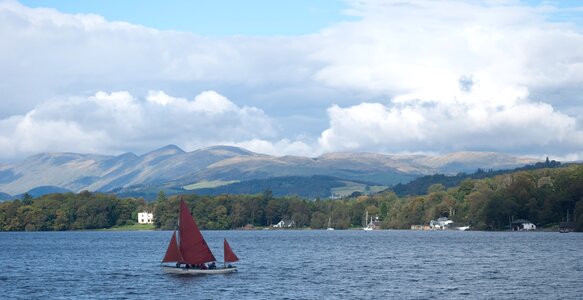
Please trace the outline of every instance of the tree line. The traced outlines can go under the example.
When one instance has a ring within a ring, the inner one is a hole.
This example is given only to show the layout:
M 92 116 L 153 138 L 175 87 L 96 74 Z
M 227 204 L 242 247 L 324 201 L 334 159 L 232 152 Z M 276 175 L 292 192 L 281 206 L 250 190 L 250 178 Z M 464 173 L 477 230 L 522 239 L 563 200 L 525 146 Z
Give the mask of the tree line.
M 77 194 L 71 193 L 59 193 L 47 195 L 35 199 L 26 193 L 21 199 L 0 203 L 0 231 L 45 231 L 78 230 L 110 228 L 114 226 L 129 225 L 137 223 L 137 212 L 148 207 L 143 199 L 125 198 L 127 199 L 118 198 L 112 195 L 84 191 Z
M 441 184 L 432 184 L 424 195 L 399 197 L 392 190 L 369 196 L 362 195 L 335 200 L 309 200 L 296 197 L 274 197 L 270 190 L 255 195 L 222 195 L 218 196 L 182 195 L 201 229 L 236 229 L 250 224 L 254 226 L 270 226 L 282 220 L 293 220 L 296 228 L 326 229 L 329 218 L 333 227 L 339 229 L 362 227 L 365 223 L 365 214 L 379 217 L 382 228 L 407 229 L 414 224 L 426 224 L 433 219 L 446 216 L 461 225 L 468 225 L 477 230 L 506 230 L 511 220 L 526 219 L 541 227 L 552 227 L 568 218 L 575 221 L 576 231 L 583 231 L 583 165 L 572 165 L 563 167 L 527 170 L 481 179 L 465 179 L 457 186 L 448 188 Z M 69 193 L 48 195 L 34 199 L 24 199 L 0 203 L 0 230 L 70 230 L 104 228 L 135 223 L 138 211 L 147 210 L 153 212 L 156 229 L 175 229 L 177 222 L 179 196 L 167 197 L 163 192 L 159 193 L 155 202 L 147 203 L 141 198 L 122 198 L 96 193 L 83 192 L 78 194 Z
M 501 170 L 486 170 L 478 168 L 476 172 L 468 174 L 462 172 L 455 175 L 436 174 L 423 176 L 406 183 L 400 183 L 394 186 L 392 189 L 398 196 L 417 195 L 421 195 L 425 194 L 430 186 L 434 184 L 441 184 L 448 188 L 458 186 L 466 179 L 484 179 L 506 174 L 515 173 L 519 171 L 554 168 L 558 168 L 563 165 L 559 162 L 554 160 L 550 160 L 547 156 L 545 162 L 539 162 L 510 170 L 505 169 Z

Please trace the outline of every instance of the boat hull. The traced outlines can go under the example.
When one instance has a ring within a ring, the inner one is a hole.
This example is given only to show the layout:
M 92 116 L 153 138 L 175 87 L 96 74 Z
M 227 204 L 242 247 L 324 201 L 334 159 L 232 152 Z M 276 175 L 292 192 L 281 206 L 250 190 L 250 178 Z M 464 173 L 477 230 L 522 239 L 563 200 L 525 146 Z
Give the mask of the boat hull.
M 169 274 L 192 275 L 204 275 L 225 274 L 229 273 L 238 272 L 236 267 L 227 268 L 207 269 L 188 269 L 180 267 L 168 266 L 161 266 L 164 272 Z

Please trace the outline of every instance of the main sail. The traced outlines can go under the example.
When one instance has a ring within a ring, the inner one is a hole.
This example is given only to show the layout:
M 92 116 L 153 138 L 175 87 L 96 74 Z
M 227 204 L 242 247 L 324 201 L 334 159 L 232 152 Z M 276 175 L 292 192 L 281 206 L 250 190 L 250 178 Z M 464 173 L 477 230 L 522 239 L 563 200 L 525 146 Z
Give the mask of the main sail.
M 181 198 L 180 205 L 180 214 L 179 235 L 180 239 L 179 250 L 182 255 L 184 263 L 191 264 L 202 264 L 207 262 L 216 261 L 214 256 L 203 237 L 190 212 L 184 201 Z

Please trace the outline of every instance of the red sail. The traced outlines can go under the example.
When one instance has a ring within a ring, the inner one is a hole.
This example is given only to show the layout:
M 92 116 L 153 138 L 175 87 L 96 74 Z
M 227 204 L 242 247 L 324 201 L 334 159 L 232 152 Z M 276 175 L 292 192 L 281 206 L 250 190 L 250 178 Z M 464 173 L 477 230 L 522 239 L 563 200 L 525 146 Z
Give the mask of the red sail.
M 224 258 L 225 262 L 234 262 L 238 261 L 238 258 L 234 253 L 227 241 L 224 238 Z
M 201 233 L 184 201 L 181 198 L 180 205 L 180 222 L 179 226 L 180 228 L 179 232 L 180 236 L 180 251 L 184 259 L 184 262 L 190 264 L 202 264 L 207 262 L 216 261 L 216 260 Z
M 162 262 L 183 262 L 183 258 L 179 250 L 176 237 L 176 232 L 174 232 L 170 241 L 170 243 L 167 250 Z

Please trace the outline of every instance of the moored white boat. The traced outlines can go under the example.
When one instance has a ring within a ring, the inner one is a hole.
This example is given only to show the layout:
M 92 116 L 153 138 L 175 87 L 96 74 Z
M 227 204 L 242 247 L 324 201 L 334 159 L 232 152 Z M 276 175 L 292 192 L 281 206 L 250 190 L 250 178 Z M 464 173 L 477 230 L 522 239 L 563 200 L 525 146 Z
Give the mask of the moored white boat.
M 363 230 L 368 231 L 372 231 L 374 226 L 372 218 L 372 216 L 371 215 L 371 219 L 370 223 L 366 224 L 366 223 L 368 220 L 368 211 L 366 211 L 365 220 L 365 228 L 364 226 Z
M 332 227 L 331 226 L 331 217 L 329 217 L 328 225 L 327 230 L 331 231 L 335 229 Z

